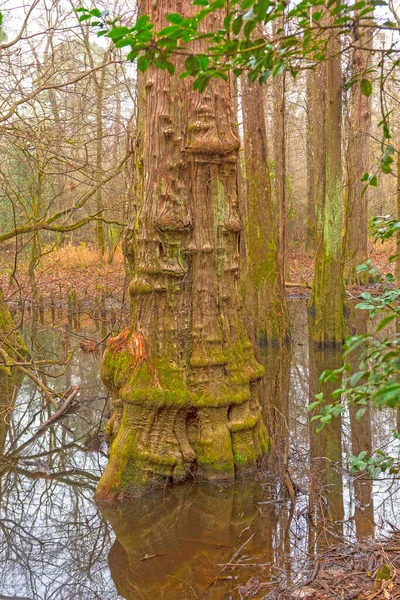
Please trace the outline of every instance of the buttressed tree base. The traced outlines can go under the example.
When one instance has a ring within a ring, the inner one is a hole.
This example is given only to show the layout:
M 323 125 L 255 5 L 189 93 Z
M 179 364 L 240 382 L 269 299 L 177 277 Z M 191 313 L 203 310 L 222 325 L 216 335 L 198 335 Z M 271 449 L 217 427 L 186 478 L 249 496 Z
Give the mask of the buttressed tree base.
M 189 79 L 179 79 L 164 70 L 151 68 L 139 77 L 139 132 L 135 158 L 135 216 L 133 244 L 129 254 L 134 257 L 134 274 L 130 286 L 132 305 L 132 327 L 109 341 L 103 360 L 101 376 L 112 395 L 114 411 L 107 426 L 110 441 L 109 462 L 97 488 L 96 498 L 102 500 L 138 496 L 160 486 L 194 477 L 203 480 L 231 480 L 240 475 L 255 471 L 268 449 L 268 438 L 261 414 L 257 382 L 263 375 L 263 368 L 256 361 L 245 329 L 239 294 L 239 238 L 242 227 L 238 212 L 236 168 L 239 143 L 233 123 L 229 82 L 217 80 L 211 82 L 204 93 L 195 92 Z M 189 16 L 194 9 L 189 1 L 168 0 L 155 7 L 151 1 L 143 2 L 142 12 L 149 14 L 158 28 L 167 25 L 165 15 L 175 11 Z M 218 28 L 220 14 L 210 16 L 205 26 Z

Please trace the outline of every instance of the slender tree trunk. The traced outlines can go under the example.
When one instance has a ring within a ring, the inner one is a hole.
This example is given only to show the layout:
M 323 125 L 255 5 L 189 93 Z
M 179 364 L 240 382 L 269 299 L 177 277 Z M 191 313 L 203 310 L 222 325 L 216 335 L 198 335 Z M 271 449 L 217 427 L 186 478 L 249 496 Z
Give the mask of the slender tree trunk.
M 342 105 L 341 47 L 340 39 L 335 33 L 328 41 L 328 60 L 317 69 L 321 69 L 318 76 L 326 81 L 326 99 L 321 96 L 317 99 L 318 106 L 324 103 L 323 113 L 315 112 L 315 120 L 326 124 L 323 133 L 323 143 L 317 142 L 318 151 L 323 144 L 325 152 L 319 156 L 326 158 L 324 166 L 319 160 L 314 163 L 316 181 L 317 213 L 317 246 L 315 270 L 310 305 L 314 316 L 313 337 L 315 342 L 321 345 L 341 345 L 344 337 L 343 307 L 344 293 L 342 247 L 342 227 L 343 217 L 341 139 Z M 314 127 L 314 140 L 319 128 Z M 314 157 L 318 156 L 314 145 Z
M 278 254 L 279 268 L 284 282 L 289 278 L 287 246 L 287 168 L 286 145 L 287 141 L 286 120 L 286 72 L 277 78 L 273 83 L 274 136 L 274 160 L 275 184 L 277 205 L 279 217 L 278 222 Z
M 398 134 L 397 155 L 397 218 L 400 222 L 400 134 Z M 400 287 L 400 232 L 398 232 L 396 240 L 396 250 L 397 258 L 395 264 L 395 279 L 397 287 Z M 397 410 L 397 432 L 400 433 L 400 407 Z M 399 316 L 396 320 L 396 331 L 399 335 L 400 331 L 400 320 Z
M 246 334 L 239 292 L 239 234 L 241 227 L 238 211 L 236 168 L 239 142 L 234 130 L 229 83 L 220 80 L 212 81 L 203 95 L 193 92 L 190 81 L 172 77 L 166 71 L 149 68 L 144 77 L 145 100 L 138 118 L 144 120 L 144 133 L 142 141 L 143 191 L 135 237 L 135 270 L 130 286 L 132 302 L 132 327 L 109 341 L 102 364 L 101 377 L 113 395 L 114 412 L 107 429 L 112 441 L 107 468 L 99 483 L 96 495 L 98 499 L 139 495 L 154 487 L 195 476 L 201 479 L 231 479 L 240 474 L 254 470 L 268 448 L 268 437 L 262 420 L 256 382 L 263 376 L 263 367 L 256 362 L 251 344 Z M 167 0 L 156 7 L 148 0 L 143 3 L 143 13 L 150 14 L 158 28 L 166 25 L 165 16 L 173 11 L 187 16 L 195 9 L 189 1 Z M 220 13 L 209 17 L 206 27 L 219 28 Z
M 356 269 L 357 265 L 364 263 L 368 257 L 367 238 L 367 191 L 363 192 L 364 184 L 361 180 L 364 173 L 368 171 L 369 161 L 371 114 L 371 97 L 365 96 L 361 90 L 360 82 L 358 81 L 351 87 L 350 98 L 350 109 L 349 136 L 347 152 L 347 176 L 348 188 L 346 196 L 345 219 L 346 252 L 345 271 L 345 279 L 348 284 L 366 284 L 368 280 L 368 272 L 357 273 Z M 372 47 L 372 36 L 369 27 L 357 31 L 361 38 L 353 40 L 355 45 L 352 57 L 352 77 L 362 78 L 369 64 L 371 53 L 368 49 Z
M 103 133 L 103 113 L 104 93 L 106 69 L 104 67 L 100 72 L 100 76 L 95 76 L 96 96 L 96 176 L 98 181 L 101 182 L 103 171 Z M 105 225 L 103 221 L 97 219 L 96 224 L 96 238 L 98 250 L 104 255 L 106 250 L 106 236 Z M 103 217 L 104 205 L 103 194 L 100 186 L 96 193 L 95 202 L 96 200 L 96 211 Z M 103 66 L 107 63 L 110 55 L 106 52 L 103 57 Z
M 307 119 L 306 144 L 307 185 L 307 201 L 306 234 L 305 251 L 308 256 L 314 257 L 316 244 L 316 200 L 315 185 L 314 162 L 318 160 L 318 157 L 314 155 L 314 145 L 313 140 L 315 139 L 313 133 L 314 127 L 318 127 L 314 113 L 315 107 L 315 95 L 319 93 L 315 86 L 318 75 L 313 71 L 307 71 L 306 78 Z
M 258 82 L 251 85 L 245 75 L 242 79 L 242 107 L 244 131 L 244 157 L 246 185 L 245 209 L 246 219 L 246 246 L 247 250 L 246 265 L 246 306 L 251 317 L 256 339 L 261 342 L 275 343 L 288 338 L 288 316 L 285 298 L 284 276 L 282 264 L 278 264 L 278 257 L 273 216 L 271 186 L 268 167 L 267 144 L 263 91 Z

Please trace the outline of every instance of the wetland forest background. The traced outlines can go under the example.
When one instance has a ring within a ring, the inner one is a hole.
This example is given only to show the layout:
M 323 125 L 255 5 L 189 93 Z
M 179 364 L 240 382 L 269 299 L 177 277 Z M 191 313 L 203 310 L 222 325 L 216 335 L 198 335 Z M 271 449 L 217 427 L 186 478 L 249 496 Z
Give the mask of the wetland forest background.
M 0 13 L 0 600 L 191 600 L 388 599 L 400 597 L 400 232 L 400 6 L 395 0 L 362 0 L 350 3 L 337 0 L 112 0 L 93 4 L 72 0 L 3 1 Z

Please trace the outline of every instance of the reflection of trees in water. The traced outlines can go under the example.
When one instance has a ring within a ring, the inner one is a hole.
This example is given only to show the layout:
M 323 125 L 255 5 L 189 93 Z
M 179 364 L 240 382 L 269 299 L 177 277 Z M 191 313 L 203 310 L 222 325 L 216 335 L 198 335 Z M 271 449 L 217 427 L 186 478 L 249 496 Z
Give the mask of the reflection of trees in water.
M 374 535 L 374 526 L 373 482 L 371 478 L 360 475 L 354 479 L 354 489 L 355 501 L 354 516 L 356 527 L 356 534 L 358 539 L 364 539 Z M 359 421 L 357 418 L 357 413 L 360 407 L 356 405 L 349 406 L 351 434 L 351 447 L 353 455 L 358 456 L 360 452 L 367 451 L 369 457 L 372 453 L 372 416 L 370 403 L 366 406 L 366 411 Z M 363 335 L 367 333 L 368 315 L 367 311 L 359 310 L 355 310 L 353 306 L 350 314 L 350 318 L 353 326 L 358 335 Z M 350 362 L 355 371 L 358 365 L 357 357 L 350 357 Z
M 343 490 L 345 486 L 346 510 L 355 520 L 345 524 L 345 533 L 365 537 L 373 533 L 372 482 L 362 478 L 352 486 L 331 463 L 341 461 L 340 438 L 355 454 L 371 445 L 371 421 L 356 422 L 352 413 L 317 437 L 310 427 L 308 405 L 317 388 L 317 375 L 323 369 L 335 366 L 335 353 L 329 350 L 316 351 L 308 345 L 306 305 L 296 302 L 290 308 L 296 339 L 291 347 L 260 349 L 259 357 L 268 371 L 262 388 L 269 432 L 275 441 L 268 467 L 281 477 L 272 476 L 269 485 L 239 484 L 235 487 L 204 486 L 167 489 L 128 508 L 119 508 L 105 513 L 118 538 L 112 547 L 113 532 L 97 511 L 92 498 L 97 479 L 104 466 L 106 449 L 103 440 L 105 400 L 98 376 L 99 355 L 85 354 L 79 349 L 69 366 L 57 365 L 38 369 L 36 375 L 61 394 L 69 386 L 80 385 L 80 395 L 72 413 L 37 435 L 39 428 L 48 418 L 51 411 L 31 379 L 26 378 L 11 389 L 0 388 L 2 418 L 0 424 L 0 448 L 6 456 L 0 463 L 0 594 L 62 600 L 89 599 L 114 600 L 117 596 L 107 562 L 108 554 L 111 573 L 121 594 L 127 598 L 145 598 L 175 600 L 194 597 L 188 583 L 198 592 L 217 579 L 207 590 L 208 598 L 222 598 L 225 592 L 244 584 L 252 575 L 271 585 L 261 589 L 266 595 L 278 581 L 286 581 L 302 572 L 308 546 L 313 551 L 321 548 L 343 529 Z M 34 358 L 58 360 L 79 345 L 86 336 L 105 337 L 100 326 L 86 333 L 82 317 L 80 331 L 74 333 L 63 327 L 49 329 L 48 324 L 38 324 Z M 295 515 L 290 519 L 290 503 L 280 484 L 286 465 L 294 481 L 307 490 L 311 470 L 311 492 L 320 489 L 321 495 L 314 494 L 313 523 L 308 522 L 308 495 L 297 496 Z M 221 574 L 222 566 L 254 532 L 254 537 L 235 559 L 250 563 L 273 563 L 282 569 L 276 578 L 269 568 L 226 568 Z M 394 424 L 379 414 L 374 420 L 374 445 L 379 446 Z M 328 537 L 324 528 L 330 518 L 337 522 Z M 394 522 L 395 506 L 387 517 Z M 163 555 L 142 560 L 145 556 L 158 553 Z M 14 403 L 16 388 L 15 411 L 8 410 Z M 286 449 L 290 458 L 286 464 Z
M 229 598 L 241 598 L 238 589 L 253 576 L 265 582 L 272 575 L 271 565 L 282 566 L 284 557 L 280 552 L 280 537 L 287 535 L 283 529 L 285 506 L 277 510 L 276 505 L 265 503 L 271 499 L 259 483 L 244 482 L 228 485 L 219 485 L 203 483 L 178 486 L 136 501 L 132 504 L 115 507 L 99 504 L 104 516 L 110 521 L 117 538 L 109 554 L 109 563 L 112 576 L 119 593 L 128 600 L 171 600 L 181 598 Z M 245 546 L 240 554 L 247 557 L 238 568 L 224 567 L 229 561 L 236 562 L 235 552 L 241 545 Z
M 309 548 L 313 551 L 320 551 L 339 539 L 343 532 L 344 509 L 343 498 L 342 457 L 342 417 L 335 418 L 320 431 L 316 433 L 316 423 L 310 420 L 310 480 L 309 513 L 312 517 L 313 525 L 310 529 Z M 341 350 L 333 348 L 313 348 L 312 341 L 309 346 L 309 375 L 310 403 L 314 401 L 317 392 L 323 392 L 327 402 L 330 402 L 331 394 L 338 386 L 336 382 L 320 383 L 318 379 L 325 369 L 337 369 L 343 364 Z
M 107 566 L 107 553 L 111 543 L 109 527 L 98 513 L 92 499 L 98 478 L 105 462 L 105 450 L 92 452 L 88 439 L 92 444 L 104 426 L 105 397 L 98 379 L 98 358 L 84 356 L 83 364 L 72 363 L 66 373 L 57 366 L 59 377 L 50 381 L 53 389 L 65 390 L 67 386 L 67 379 L 80 386 L 79 405 L 75 406 L 74 414 L 66 415 L 63 420 L 42 430 L 40 426 L 47 421 L 49 414 L 45 398 L 39 393 L 31 379 L 24 379 L 15 400 L 15 409 L 9 414 L 9 425 L 3 418 L 0 428 L 0 441 L 4 458 L 0 461 L 0 593 L 41 600 L 49 598 L 66 599 L 116 598 L 116 594 Z M 35 347 L 37 356 L 41 353 L 45 356 L 62 356 L 61 336 L 48 331 L 50 342 L 39 329 Z M 2 407 L 12 405 L 12 394 L 5 394 L 0 380 Z

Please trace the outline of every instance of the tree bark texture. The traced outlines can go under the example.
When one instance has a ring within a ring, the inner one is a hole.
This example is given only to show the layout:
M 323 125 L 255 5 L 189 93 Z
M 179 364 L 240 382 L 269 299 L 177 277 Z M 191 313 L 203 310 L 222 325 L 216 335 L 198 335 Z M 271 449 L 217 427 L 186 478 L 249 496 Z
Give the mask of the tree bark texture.
M 191 477 L 207 480 L 233 479 L 237 475 L 255 470 L 268 448 L 268 438 L 261 414 L 256 382 L 263 376 L 263 369 L 255 359 L 252 346 L 246 333 L 239 297 L 239 234 L 241 227 L 238 211 L 236 167 L 239 142 L 234 130 L 229 82 L 214 80 L 202 95 L 192 90 L 190 81 L 172 77 L 164 70 L 150 68 L 143 77 L 144 102 L 139 104 L 139 121 L 143 119 L 142 155 L 138 171 L 143 183 L 133 240 L 135 261 L 134 275 L 130 285 L 132 304 L 132 327 L 109 341 L 100 374 L 113 396 L 114 411 L 107 428 L 111 441 L 108 466 L 99 483 L 96 496 L 99 500 L 140 495 L 152 488 Z M 194 9 L 189 1 L 168 0 L 155 6 L 146 0 L 141 7 L 161 27 L 166 26 L 165 15 L 175 11 L 187 16 Z M 212 16 L 206 26 L 218 28 L 220 16 Z
M 275 344 L 288 337 L 288 317 L 285 294 L 283 270 L 279 265 L 273 216 L 271 186 L 268 167 L 267 141 L 263 91 L 258 82 L 251 84 L 246 75 L 242 79 L 242 108 L 244 132 L 244 154 L 246 186 L 245 200 L 246 244 L 247 249 L 245 287 L 246 308 L 251 320 L 251 326 L 254 330 L 256 339 L 262 343 Z
M 319 127 L 315 122 L 315 106 L 314 108 L 316 89 L 315 84 L 318 77 L 318 66 L 316 71 L 307 71 L 306 78 L 307 123 L 306 138 L 306 154 L 307 176 L 307 200 L 306 233 L 305 251 L 308 256 L 314 257 L 315 253 L 316 239 L 316 200 L 315 185 L 314 160 L 319 160 L 314 154 L 314 138 L 313 134 L 314 126 Z
M 367 205 L 367 190 L 363 191 L 366 184 L 360 180 L 369 167 L 371 115 L 371 97 L 366 96 L 361 92 L 360 80 L 351 87 L 350 96 L 350 110 L 349 133 L 347 153 L 347 176 L 348 188 L 346 196 L 345 218 L 346 248 L 345 277 L 348 284 L 368 284 L 368 272 L 357 273 L 356 266 L 366 262 L 368 256 L 367 239 L 368 228 Z M 355 46 L 353 50 L 352 61 L 352 77 L 362 77 L 368 67 L 371 53 L 372 38 L 368 28 L 364 28 L 360 33 L 360 39 L 354 41 Z
M 336 34 L 327 41 L 328 60 L 317 67 L 318 87 L 318 96 L 315 104 L 321 108 L 321 112 L 316 110 L 315 115 L 313 137 L 315 141 L 314 152 L 314 169 L 317 210 L 317 242 L 315 270 L 310 305 L 314 317 L 313 336 L 314 342 L 323 345 L 341 345 L 344 337 L 344 327 L 343 312 L 344 292 L 342 246 L 343 203 L 342 198 L 342 168 L 341 145 L 342 103 L 341 47 L 340 39 Z M 327 84 L 322 88 L 323 80 Z M 325 87 L 326 95 L 322 91 Z
M 276 201 L 278 212 L 278 256 L 279 268 L 282 274 L 283 281 L 290 280 L 287 241 L 287 153 L 286 149 L 287 139 L 286 108 L 286 74 L 285 72 L 273 81 L 272 89 L 273 97 L 273 110 L 274 116 L 273 120 L 274 140 L 273 152 L 274 158 Z

